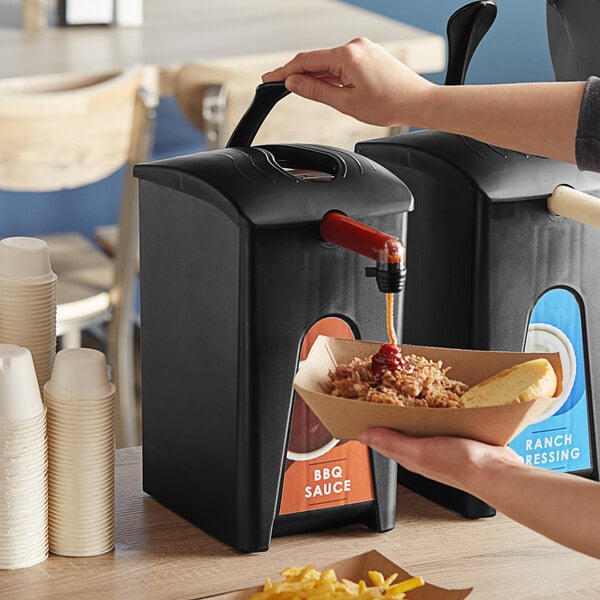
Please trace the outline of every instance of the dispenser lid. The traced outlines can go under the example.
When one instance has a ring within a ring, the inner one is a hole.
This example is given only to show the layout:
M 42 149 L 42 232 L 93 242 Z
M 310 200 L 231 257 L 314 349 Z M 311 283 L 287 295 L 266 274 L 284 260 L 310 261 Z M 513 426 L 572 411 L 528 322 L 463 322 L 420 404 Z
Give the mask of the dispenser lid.
M 357 152 L 380 162 L 394 172 L 400 167 L 451 181 L 459 177 L 480 190 L 485 200 L 493 202 L 501 202 L 532 199 L 550 195 L 558 184 L 568 184 L 582 191 L 600 190 L 600 175 L 590 172 L 580 171 L 576 165 L 535 156 L 493 146 L 468 137 L 431 130 L 421 130 L 405 134 L 361 142 L 356 147 Z
M 251 146 L 257 132 L 274 105 L 289 94 L 284 81 L 260 84 L 256 89 L 254 99 L 239 122 L 225 148 L 134 166 L 134 176 L 183 193 L 213 205 L 234 220 L 244 219 L 256 226 L 277 226 L 319 221 L 328 211 L 337 210 L 353 217 L 376 216 L 405 212 L 412 209 L 412 195 L 403 182 L 388 170 L 369 159 L 351 152 L 326 146 L 300 144 Z
M 412 210 L 413 198 L 407 186 L 395 175 L 369 158 L 344 150 L 320 145 L 291 144 L 225 148 L 136 165 L 133 172 L 136 177 L 185 194 L 212 204 L 234 219 L 241 217 L 256 226 L 265 227 L 318 221 L 330 210 L 338 210 L 352 217 L 387 215 Z

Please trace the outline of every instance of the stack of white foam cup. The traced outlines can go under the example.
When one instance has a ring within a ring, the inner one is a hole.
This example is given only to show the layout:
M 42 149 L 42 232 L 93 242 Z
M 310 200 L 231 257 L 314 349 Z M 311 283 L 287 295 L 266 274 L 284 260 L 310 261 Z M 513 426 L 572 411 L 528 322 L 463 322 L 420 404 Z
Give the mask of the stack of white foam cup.
M 100 351 L 84 348 L 70 348 L 57 353 L 51 378 L 44 387 L 44 399 L 47 411 L 49 465 L 48 470 L 49 492 L 49 540 L 51 553 L 67 556 L 92 556 L 110 551 L 114 546 L 114 427 L 115 387 L 109 380 L 105 356 Z
M 29 349 L 32 355 L 40 391 L 51 374 L 56 351 L 56 286 L 57 276 L 52 272 L 47 243 L 40 239 L 23 237 L 13 237 L 0 240 L 0 343 L 15 344 Z
M 40 394 L 30 350 L 11 344 L 0 344 L 0 569 L 14 569 L 32 566 L 46 559 L 48 555 L 48 497 L 47 464 L 46 415 Z

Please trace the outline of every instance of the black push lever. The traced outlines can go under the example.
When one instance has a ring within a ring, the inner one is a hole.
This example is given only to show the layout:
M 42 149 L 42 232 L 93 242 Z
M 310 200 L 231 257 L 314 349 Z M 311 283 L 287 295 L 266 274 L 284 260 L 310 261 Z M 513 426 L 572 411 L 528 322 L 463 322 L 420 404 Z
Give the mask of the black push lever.
M 451 15 L 447 24 L 448 56 L 448 63 L 444 85 L 460 85 L 464 84 L 467 68 L 476 49 L 496 18 L 497 7 L 494 2 L 487 0 L 480 0 L 470 3 L 460 8 Z

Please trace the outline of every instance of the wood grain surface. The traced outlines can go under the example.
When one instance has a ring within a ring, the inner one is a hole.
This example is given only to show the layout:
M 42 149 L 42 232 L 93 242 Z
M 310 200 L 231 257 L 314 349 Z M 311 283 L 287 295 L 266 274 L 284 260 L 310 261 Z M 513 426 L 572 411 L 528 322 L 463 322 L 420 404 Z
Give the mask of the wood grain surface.
M 83 598 L 87 600 L 120 598 L 131 599 L 194 599 L 261 584 L 265 576 L 276 577 L 283 568 L 292 564 L 315 564 L 320 567 L 374 548 L 409 572 L 443 588 L 474 588 L 469 600 L 541 599 L 550 600 L 561 598 L 600 599 L 600 565 L 598 561 L 563 548 L 500 515 L 488 519 L 467 520 L 403 488 L 398 488 L 397 522 L 394 530 L 379 535 L 358 524 L 319 532 L 273 539 L 270 550 L 262 553 L 241 554 L 188 523 L 144 493 L 141 488 L 141 448 L 117 450 L 116 459 L 116 550 L 101 556 L 85 558 L 52 557 L 39 565 L 21 570 L 0 572 L 0 598 L 6 600 Z

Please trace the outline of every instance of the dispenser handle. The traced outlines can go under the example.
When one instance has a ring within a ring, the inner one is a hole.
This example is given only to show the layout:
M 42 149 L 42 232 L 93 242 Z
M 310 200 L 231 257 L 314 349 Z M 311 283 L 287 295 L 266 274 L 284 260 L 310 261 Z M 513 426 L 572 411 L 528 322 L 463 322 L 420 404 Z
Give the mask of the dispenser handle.
M 486 0 L 480 0 L 470 3 L 460 8 L 451 15 L 447 24 L 448 56 L 448 63 L 444 85 L 460 85 L 464 84 L 467 68 L 478 45 L 489 29 L 494 21 L 497 13 L 497 7 L 494 2 Z
M 257 86 L 254 99 L 235 128 L 226 146 L 227 147 L 247 147 L 251 145 L 260 127 L 275 104 L 291 92 L 285 88 L 285 84 L 282 80 L 281 82 L 273 82 L 263 83 Z
M 600 229 L 600 198 L 591 195 L 574 189 L 567 185 L 558 185 L 548 199 L 547 204 L 549 211 L 553 214 L 569 218 L 579 222 L 585 225 L 591 225 Z

